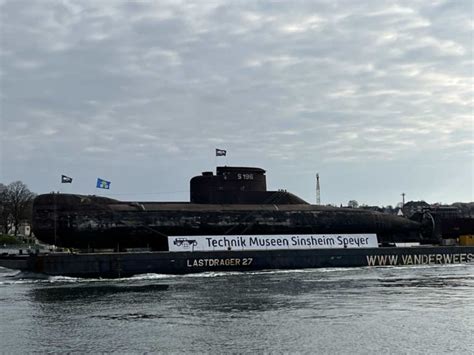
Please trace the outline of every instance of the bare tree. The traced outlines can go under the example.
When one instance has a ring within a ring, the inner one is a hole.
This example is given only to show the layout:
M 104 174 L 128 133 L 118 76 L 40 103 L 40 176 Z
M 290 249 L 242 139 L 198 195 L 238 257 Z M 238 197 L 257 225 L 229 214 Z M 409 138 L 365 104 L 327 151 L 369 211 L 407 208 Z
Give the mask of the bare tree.
M 0 183 L 0 234 L 7 234 L 9 229 L 10 222 L 9 218 L 10 214 L 9 210 L 7 206 L 7 198 L 6 189 L 7 187 L 3 184 Z
M 3 205 L 2 220 L 4 217 L 7 224 L 6 230 L 10 224 L 14 227 L 14 233 L 17 237 L 20 223 L 30 215 L 29 211 L 32 201 L 35 196 L 22 181 L 15 181 L 8 185 L 2 194 Z
M 357 201 L 355 200 L 350 200 L 348 203 L 348 207 L 353 208 L 358 208 L 359 205 Z

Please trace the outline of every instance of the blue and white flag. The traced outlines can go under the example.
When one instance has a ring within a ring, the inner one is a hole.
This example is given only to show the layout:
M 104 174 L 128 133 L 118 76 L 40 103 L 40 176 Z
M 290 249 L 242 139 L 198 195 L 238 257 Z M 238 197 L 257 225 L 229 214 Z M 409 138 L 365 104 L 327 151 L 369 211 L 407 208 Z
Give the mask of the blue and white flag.
M 100 178 L 97 178 L 97 182 L 96 187 L 99 188 L 106 189 L 110 189 L 110 186 L 111 182 L 109 181 L 104 180 Z

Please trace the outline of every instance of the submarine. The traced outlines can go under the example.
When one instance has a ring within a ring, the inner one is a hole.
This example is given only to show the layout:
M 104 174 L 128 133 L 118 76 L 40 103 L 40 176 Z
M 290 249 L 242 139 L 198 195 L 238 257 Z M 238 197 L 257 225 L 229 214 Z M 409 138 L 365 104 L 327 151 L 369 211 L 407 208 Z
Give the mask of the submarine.
M 167 250 L 169 236 L 224 235 L 283 235 L 375 233 L 380 243 L 412 242 L 433 243 L 432 231 L 420 221 L 414 221 L 397 216 L 359 209 L 331 207 L 312 205 L 286 190 L 267 191 L 265 170 L 259 168 L 222 166 L 216 168 L 216 174 L 206 171 L 190 180 L 190 202 L 125 202 L 103 197 L 53 193 L 38 196 L 33 203 L 33 229 L 36 237 L 45 243 L 67 248 L 90 249 L 115 248 L 122 251 L 131 248 L 149 248 L 153 250 Z
M 33 202 L 33 231 L 37 239 L 44 243 L 68 249 L 64 252 L 35 252 L 28 255 L 0 255 L 0 266 L 43 274 L 81 277 L 119 277 L 145 273 L 180 274 L 213 271 L 238 271 L 335 267 L 382 266 L 459 263 L 474 262 L 474 228 L 472 219 L 465 220 L 462 225 L 443 223 L 443 218 L 432 211 L 417 213 L 413 219 L 368 210 L 312 205 L 286 190 L 267 191 L 265 169 L 254 167 L 217 166 L 216 173 L 207 171 L 190 179 L 190 202 L 157 202 L 121 201 L 105 197 L 86 195 L 53 193 L 38 195 Z

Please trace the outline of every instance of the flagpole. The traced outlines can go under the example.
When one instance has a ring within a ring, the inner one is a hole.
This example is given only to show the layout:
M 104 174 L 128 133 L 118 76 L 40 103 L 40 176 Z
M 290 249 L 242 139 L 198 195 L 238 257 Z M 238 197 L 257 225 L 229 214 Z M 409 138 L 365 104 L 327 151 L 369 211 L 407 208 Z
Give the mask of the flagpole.
M 53 198 L 54 204 L 54 245 L 56 245 L 57 235 L 57 204 L 56 199 L 57 201 L 56 193 L 53 193 L 54 200 Z

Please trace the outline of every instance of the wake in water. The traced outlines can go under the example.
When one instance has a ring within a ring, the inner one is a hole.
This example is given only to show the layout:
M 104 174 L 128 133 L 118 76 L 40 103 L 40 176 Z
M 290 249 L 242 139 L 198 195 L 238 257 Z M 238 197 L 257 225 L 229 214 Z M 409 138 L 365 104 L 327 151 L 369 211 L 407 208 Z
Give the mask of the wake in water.
M 363 267 L 343 268 L 327 268 L 284 270 L 267 270 L 240 272 L 241 271 L 223 272 L 207 272 L 181 275 L 159 274 L 154 273 L 140 274 L 129 277 L 111 279 L 103 278 L 81 278 L 62 276 L 51 276 L 35 273 L 14 271 L 0 267 L 0 285 L 23 284 L 71 284 L 82 283 L 86 284 L 91 283 L 122 283 L 158 280 L 180 280 L 205 278 L 234 277 L 249 277 L 257 275 L 267 276 L 276 275 L 312 275 L 313 281 L 333 281 L 334 279 L 347 280 L 353 280 L 357 279 L 362 280 L 378 279 L 384 277 L 396 276 L 402 279 L 407 272 L 411 274 L 416 271 L 425 270 L 438 276 L 437 270 L 441 269 L 445 270 L 447 269 L 460 270 L 472 267 L 470 264 L 448 264 L 444 265 L 424 265 L 402 266 Z

